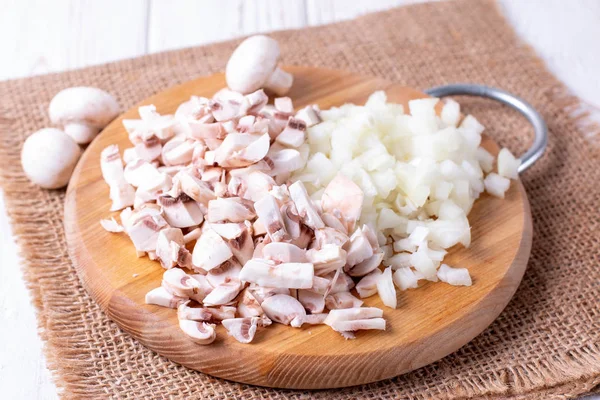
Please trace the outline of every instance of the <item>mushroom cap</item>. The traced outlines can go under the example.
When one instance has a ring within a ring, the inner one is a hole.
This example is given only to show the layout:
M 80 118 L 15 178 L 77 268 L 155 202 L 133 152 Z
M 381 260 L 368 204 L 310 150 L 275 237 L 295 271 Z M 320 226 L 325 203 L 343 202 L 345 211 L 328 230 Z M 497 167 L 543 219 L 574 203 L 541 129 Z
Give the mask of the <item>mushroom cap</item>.
M 228 85 L 232 90 L 246 94 L 253 92 L 261 88 L 275 69 L 279 60 L 280 50 L 277 41 L 267 36 L 261 35 L 255 35 L 246 39 L 234 50 L 226 66 L 226 80 Z
M 34 133 L 26 139 L 21 152 L 21 162 L 25 173 L 32 182 L 46 189 L 55 189 L 63 187 L 67 185 L 77 162 L 81 154 L 81 149 L 69 136 L 60 129 L 52 128 L 44 128 Z
M 49 112 L 50 118 L 53 123 L 62 125 L 75 122 L 79 123 L 83 122 L 99 129 L 103 128 L 120 113 L 120 106 L 114 97 L 105 91 L 94 87 L 85 87 L 81 86 L 68 88 L 61 91 L 51 100 L 49 107 Z

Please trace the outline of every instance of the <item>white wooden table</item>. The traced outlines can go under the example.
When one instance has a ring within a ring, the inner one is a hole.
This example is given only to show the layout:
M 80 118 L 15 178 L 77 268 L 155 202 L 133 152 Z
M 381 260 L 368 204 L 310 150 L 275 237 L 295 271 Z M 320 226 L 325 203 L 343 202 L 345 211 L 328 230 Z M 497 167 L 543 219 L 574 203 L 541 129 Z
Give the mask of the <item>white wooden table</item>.
M 323 24 L 353 17 L 364 13 L 409 3 L 416 0 L 189 0 L 185 1 L 107 0 L 100 1 L 84 0 L 0 0 L 0 55 L 0 80 L 71 69 L 171 49 L 213 42 L 258 32 Z M 538 51 L 553 72 L 587 103 L 600 122 L 600 54 L 597 50 L 597 39 L 600 35 L 600 0 L 501 0 L 501 8 L 518 33 Z M 41 352 L 42 344 L 38 336 L 34 310 L 22 279 L 17 253 L 0 192 L 0 344 L 0 386 L 3 399 L 55 399 L 57 394 Z

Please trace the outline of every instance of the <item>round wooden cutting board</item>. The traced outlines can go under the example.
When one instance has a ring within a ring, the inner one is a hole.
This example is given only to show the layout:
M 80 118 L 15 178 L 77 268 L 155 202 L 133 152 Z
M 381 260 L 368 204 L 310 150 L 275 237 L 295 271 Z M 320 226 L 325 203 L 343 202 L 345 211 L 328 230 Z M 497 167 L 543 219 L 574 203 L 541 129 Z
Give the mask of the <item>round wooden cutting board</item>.
M 365 300 L 365 306 L 382 307 L 387 324 L 387 331 L 360 331 L 355 340 L 345 340 L 327 326 L 305 326 L 299 329 L 277 324 L 258 331 L 252 344 L 240 344 L 227 334 L 223 327 L 217 326 L 217 339 L 211 346 L 196 345 L 179 330 L 176 310 L 144 304 L 144 294 L 160 285 L 163 270 L 158 262 L 136 257 L 135 249 L 126 234 L 111 234 L 101 228 L 99 220 L 111 216 L 109 190 L 101 176 L 100 151 L 115 142 L 122 150 L 131 146 L 121 121 L 126 118 L 138 118 L 136 106 L 111 123 L 86 150 L 74 173 L 67 191 L 65 210 L 65 225 L 70 255 L 87 290 L 112 320 L 146 346 L 173 361 L 214 376 L 244 383 L 281 388 L 333 388 L 367 383 L 397 376 L 433 362 L 457 350 L 485 329 L 502 311 L 516 291 L 525 270 L 531 247 L 532 223 L 526 194 L 520 181 L 513 182 L 503 201 L 483 193 L 468 217 L 472 226 L 472 245 L 467 249 L 457 246 L 450 251 L 444 262 L 452 266 L 468 268 L 473 280 L 472 287 L 455 287 L 442 283 L 428 283 L 419 288 L 398 293 L 398 309 L 384 307 L 377 295 Z M 288 67 L 296 79 L 289 95 L 297 108 L 316 103 L 323 109 L 349 102 L 362 104 L 374 90 L 386 90 L 389 101 L 406 104 L 409 99 L 425 97 L 422 93 L 377 78 L 354 75 L 346 72 L 303 67 Z M 179 104 L 196 95 L 209 97 L 225 85 L 224 74 L 217 74 L 191 81 L 153 96 L 139 104 L 155 104 L 160 113 L 173 113 Z M 498 148 L 490 139 L 484 139 L 484 145 L 496 154 Z

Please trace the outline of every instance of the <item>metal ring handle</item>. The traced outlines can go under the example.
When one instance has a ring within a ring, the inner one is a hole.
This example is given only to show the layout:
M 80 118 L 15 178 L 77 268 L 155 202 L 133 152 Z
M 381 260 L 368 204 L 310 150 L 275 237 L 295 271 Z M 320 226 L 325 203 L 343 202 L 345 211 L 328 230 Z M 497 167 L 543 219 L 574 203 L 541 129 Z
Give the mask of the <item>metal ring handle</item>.
M 536 109 L 524 100 L 503 90 L 497 88 L 475 84 L 466 84 L 460 83 L 431 88 L 425 91 L 428 95 L 435 97 L 443 97 L 453 95 L 464 95 L 488 98 L 498 101 L 520 112 L 530 122 L 534 129 L 535 135 L 533 144 L 527 152 L 520 157 L 521 164 L 517 172 L 522 173 L 537 161 L 543 154 L 547 146 L 548 138 L 548 132 L 546 123 Z

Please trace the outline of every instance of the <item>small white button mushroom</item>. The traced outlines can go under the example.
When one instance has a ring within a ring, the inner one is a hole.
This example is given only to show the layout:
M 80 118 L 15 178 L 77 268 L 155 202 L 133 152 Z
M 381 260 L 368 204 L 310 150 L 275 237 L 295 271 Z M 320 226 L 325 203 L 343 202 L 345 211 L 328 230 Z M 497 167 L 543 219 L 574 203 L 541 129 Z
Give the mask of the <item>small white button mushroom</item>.
M 100 89 L 92 87 L 73 87 L 60 91 L 51 101 L 49 107 L 49 113 L 51 121 L 55 124 L 63 126 L 64 132 L 80 144 L 86 144 L 92 141 L 95 136 L 111 121 L 119 114 L 120 108 L 118 103 L 114 97 L 108 93 Z
M 21 152 L 21 161 L 23 169 L 28 178 L 35 184 L 47 189 L 55 189 L 63 187 L 67 185 L 77 162 L 81 155 L 81 149 L 69 136 L 59 129 L 53 128 L 44 128 L 34 133 L 26 139 Z
M 248 38 L 241 43 L 233 52 L 226 66 L 226 80 L 230 89 L 245 94 L 251 93 L 261 88 L 269 90 L 280 96 L 288 92 L 293 82 L 293 76 L 277 67 L 280 54 L 280 50 L 277 41 L 269 37 L 262 35 L 256 35 Z

